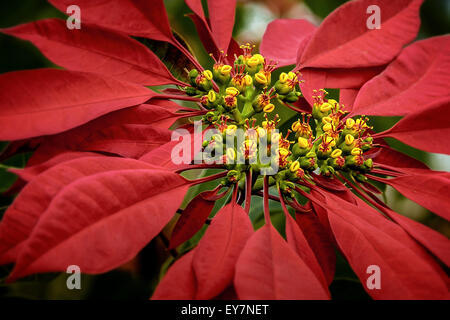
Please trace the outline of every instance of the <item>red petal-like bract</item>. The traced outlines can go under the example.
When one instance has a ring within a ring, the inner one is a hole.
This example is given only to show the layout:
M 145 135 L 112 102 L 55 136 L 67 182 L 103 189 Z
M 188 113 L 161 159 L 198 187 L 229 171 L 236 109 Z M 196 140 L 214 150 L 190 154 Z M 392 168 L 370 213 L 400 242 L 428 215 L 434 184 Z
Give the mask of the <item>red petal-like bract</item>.
M 450 240 L 443 235 L 431 229 L 416 221 L 410 219 L 387 208 L 387 215 L 397 223 L 415 239 L 425 247 L 449 267 L 450 265 Z
M 206 51 L 210 53 L 217 59 L 220 55 L 220 50 L 216 44 L 210 29 L 206 21 L 201 20 L 199 17 L 194 14 L 188 14 L 187 16 L 192 19 L 195 25 L 197 32 L 202 43 Z M 227 57 L 228 63 L 233 64 L 234 55 L 238 56 L 242 54 L 242 50 L 238 44 L 233 38 L 231 41 L 227 52 L 228 58 Z
M 227 52 L 232 36 L 232 34 L 235 18 L 236 0 L 208 0 L 208 6 L 209 16 L 212 34 L 217 44 L 218 48 Z
M 444 172 L 429 171 L 429 174 L 425 172 L 414 174 L 388 179 L 376 179 L 392 186 L 406 197 L 426 208 L 438 215 L 450 221 L 450 173 Z
M 201 19 L 206 22 L 206 18 L 204 13 L 203 10 L 202 1 L 200 0 L 185 0 L 185 2 L 192 11 Z
M 64 188 L 75 181 L 95 174 L 113 170 L 129 168 L 129 170 L 138 169 L 152 168 L 155 167 L 138 161 L 109 157 L 98 156 L 96 157 L 85 157 L 70 161 L 62 161 L 58 164 L 44 172 L 26 186 L 7 210 L 0 224 L 0 260 L 3 261 L 10 259 L 4 257 L 5 253 L 9 257 L 14 258 L 10 261 L 15 261 L 15 255 L 12 255 L 6 251 L 13 251 L 17 252 L 17 247 L 20 245 L 28 238 L 39 219 L 46 210 L 55 196 Z
M 88 152 L 64 152 L 44 162 L 34 165 L 25 167 L 24 169 L 10 169 L 10 171 L 18 175 L 22 179 L 28 182 L 32 180 L 37 176 L 47 170 L 52 168 L 57 165 L 64 162 L 79 158 L 88 157 L 99 156 L 99 154 Z
M 406 169 L 408 168 L 423 169 L 428 169 L 428 167 L 424 164 L 418 160 L 407 155 L 403 153 L 390 148 L 391 147 L 383 147 L 373 160 L 375 163 L 388 165 L 394 167 Z
M 449 299 L 449 294 L 444 280 L 445 275 L 425 250 L 412 240 L 404 230 L 384 217 L 359 199 L 357 206 L 343 200 L 332 194 L 327 194 L 325 198 L 328 211 L 328 218 L 337 242 L 353 269 L 360 279 L 366 291 L 375 299 Z M 379 266 L 380 270 L 381 288 L 368 289 L 367 284 L 371 273 L 366 272 L 371 265 Z
M 305 19 L 277 19 L 268 24 L 260 45 L 260 53 L 267 59 L 271 59 L 278 62 L 278 67 L 296 64 L 299 46 L 303 46 L 302 42 L 309 41 L 309 36 L 315 31 L 316 27 Z
M 119 33 L 84 23 L 81 29 L 69 30 L 66 25 L 66 21 L 58 19 L 48 19 L 1 30 L 3 32 L 30 41 L 39 48 L 41 52 L 56 64 L 73 71 L 79 71 L 90 72 L 112 76 L 119 79 L 146 85 L 183 84 L 172 76 L 165 66 L 152 51 L 137 41 Z
M 57 133 L 76 127 L 109 112 L 142 103 L 156 94 L 146 88 L 131 83 L 119 81 L 112 78 L 86 73 L 53 69 L 38 69 L 0 74 L 0 98 L 2 105 L 0 112 L 0 140 L 15 140 Z
M 45 138 L 30 160 L 35 163 L 37 157 L 40 162 L 45 161 L 59 153 L 71 150 L 76 151 L 87 151 L 108 152 L 127 157 L 137 158 L 170 141 L 171 134 L 168 129 L 177 119 L 199 113 L 175 113 L 171 111 L 172 107 L 169 103 L 164 106 L 152 105 L 158 100 L 152 99 L 150 104 L 142 104 L 138 106 L 127 108 L 112 112 L 96 119 L 88 123 L 57 135 L 53 135 Z M 170 161 L 170 151 L 168 155 Z
M 300 67 L 337 68 L 347 68 L 379 66 L 388 63 L 399 53 L 403 46 L 415 38 L 420 24 L 419 9 L 423 0 L 400 0 L 396 1 L 386 0 L 358 0 L 344 4 L 329 15 L 322 23 L 312 37 L 300 60 Z M 366 24 L 370 14 L 366 12 L 370 5 L 378 5 L 381 12 L 381 20 L 380 29 L 369 29 Z
M 286 234 L 287 242 L 291 247 L 314 273 L 315 277 L 321 282 L 325 290 L 328 290 L 328 284 L 321 267 L 320 266 L 317 259 L 307 241 L 305 235 L 298 225 L 288 212 L 284 212 L 286 213 Z
M 151 39 L 171 42 L 173 38 L 171 30 L 164 5 L 163 0 L 120 0 L 113 3 L 102 0 L 77 0 L 75 4 L 73 0 L 48 0 L 58 9 L 65 13 L 68 7 L 74 4 L 80 7 L 81 15 L 81 19 L 123 33 L 136 36 L 146 37 Z
M 167 168 L 169 170 L 178 168 L 184 166 L 189 163 L 175 164 L 173 161 L 172 152 L 176 152 L 175 146 L 180 144 L 180 140 L 174 140 L 165 144 L 142 156 L 139 160 L 147 162 L 147 163 Z M 194 131 L 192 126 L 184 128 L 186 129 L 185 134 L 181 136 L 181 141 L 187 140 L 184 148 L 180 151 L 180 157 L 185 157 L 184 152 L 189 152 L 190 154 L 185 158 L 188 160 L 195 159 L 195 155 L 197 155 L 201 150 L 202 146 L 200 143 L 196 143 L 196 141 L 203 141 L 202 137 L 207 129 L 206 129 L 201 133 L 191 133 Z
M 395 60 L 380 74 L 365 84 L 361 89 L 357 97 L 353 110 L 354 114 L 389 116 L 398 115 L 404 115 L 414 112 L 426 111 L 436 100 L 443 99 L 448 102 L 450 98 L 450 74 L 445 71 L 450 69 L 450 36 L 439 36 L 416 42 L 405 48 Z
M 450 144 L 447 142 L 450 135 L 450 99 L 437 101 L 426 109 L 419 112 L 409 114 L 402 119 L 390 129 L 384 132 L 374 135 L 377 137 L 383 137 L 390 136 L 407 144 L 425 151 L 439 153 L 450 154 Z
M 209 200 L 205 198 L 205 195 L 211 192 L 205 192 L 198 195 L 192 200 L 191 200 L 187 206 L 183 211 L 174 228 L 171 236 L 169 248 L 171 249 L 178 246 L 189 239 L 197 233 L 202 227 L 209 216 L 215 204 L 215 200 Z
M 328 285 L 333 281 L 335 272 L 336 259 L 336 255 L 331 236 L 322 225 L 316 215 L 313 212 L 309 213 L 296 213 L 296 221 L 305 236 L 319 263 L 325 277 Z
M 18 255 L 15 266 L 9 278 L 11 280 L 34 273 L 66 270 L 69 265 L 77 265 L 86 273 L 100 273 L 108 271 L 126 262 L 135 256 L 151 239 L 157 235 L 173 216 L 178 208 L 190 184 L 177 174 L 165 170 L 161 170 L 140 161 L 102 157 L 104 158 L 81 158 L 62 165 L 66 166 L 97 161 L 106 167 L 114 162 L 115 167 L 88 175 L 78 174 L 78 179 L 72 179 L 62 187 L 60 182 L 54 181 L 49 183 L 49 188 L 61 190 L 47 200 L 47 205 L 40 204 L 39 210 L 30 212 L 34 217 L 41 215 Z M 41 179 L 37 178 L 33 182 L 39 183 Z M 137 163 L 131 168 L 131 162 Z M 27 203 L 22 203 L 23 206 L 27 207 Z M 42 190 L 42 183 L 38 186 Z M 57 165 L 56 169 L 62 170 Z
M 154 293 L 151 298 L 153 300 L 191 300 L 195 299 L 196 287 L 196 281 L 192 261 L 194 256 L 195 250 L 192 250 L 176 261 L 169 269 L 164 277 L 158 285 Z
M 276 229 L 270 225 L 265 225 L 255 232 L 248 241 L 237 262 L 234 283 L 237 294 L 240 299 L 251 300 L 263 299 L 270 300 L 280 299 L 281 300 L 304 299 L 329 299 L 329 295 L 323 287 L 321 283 L 305 263 L 280 235 Z
M 160 129 L 151 125 L 131 124 L 125 124 L 127 125 L 113 126 L 95 132 L 79 145 L 77 147 L 82 150 L 93 151 L 100 151 L 117 154 L 124 157 L 137 159 L 167 142 L 169 142 L 171 138 L 171 131 L 167 129 Z
M 253 233 L 253 228 L 250 219 L 241 206 L 233 202 L 220 210 L 213 219 L 205 234 L 196 247 L 193 262 L 194 270 L 198 283 L 196 299 L 210 299 L 218 295 L 231 284 L 234 276 L 236 262 L 247 241 Z
M 302 78 L 305 81 L 299 84 L 303 95 L 306 98 L 312 107 L 313 103 L 312 98 L 315 94 L 313 90 L 317 90 L 323 88 L 337 88 L 341 90 L 349 89 L 351 90 L 360 88 L 365 83 L 379 73 L 383 69 L 380 67 L 372 67 L 368 68 L 335 69 L 305 68 L 301 70 Z M 346 107 L 345 110 L 351 110 L 352 105 L 345 102 Z
M 339 98 L 339 102 L 343 107 L 343 109 L 347 111 L 351 111 L 353 107 L 354 102 L 359 91 L 356 89 L 341 89 L 339 93 L 340 94 Z

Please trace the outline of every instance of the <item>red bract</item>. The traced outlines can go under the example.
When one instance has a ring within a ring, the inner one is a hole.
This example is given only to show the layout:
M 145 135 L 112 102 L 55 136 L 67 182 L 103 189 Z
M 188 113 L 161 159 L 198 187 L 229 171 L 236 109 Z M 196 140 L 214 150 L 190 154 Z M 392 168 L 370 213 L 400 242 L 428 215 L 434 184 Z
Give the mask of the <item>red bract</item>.
M 390 185 L 409 198 L 447 220 L 450 216 L 449 173 L 431 171 L 422 163 L 389 147 L 383 138 L 390 137 L 426 151 L 450 154 L 447 140 L 450 132 L 449 35 L 410 43 L 418 34 L 420 0 L 360 0 L 349 2 L 330 14 L 318 28 L 303 20 L 276 20 L 268 25 L 261 44 L 261 55 L 254 53 L 250 43 L 239 47 L 232 37 L 236 1 L 208 0 L 209 15 L 203 11 L 201 0 L 186 0 L 200 38 L 215 61 L 213 70 L 205 70 L 172 33 L 162 0 L 123 0 L 112 5 L 103 1 L 78 1 L 85 21 L 81 30 L 68 30 L 63 20 L 49 19 L 1 30 L 3 32 L 32 42 L 54 63 L 68 70 L 44 69 L 1 74 L 0 140 L 14 140 L 1 156 L 2 160 L 24 148 L 35 149 L 25 169 L 11 169 L 21 179 L 14 188 L 21 190 L 0 222 L 0 263 L 15 263 L 9 281 L 35 273 L 65 271 L 68 265 L 78 264 L 82 272 L 95 274 L 109 271 L 132 259 L 179 213 L 168 245 L 175 260 L 154 291 L 151 299 L 329 299 L 338 250 L 347 260 L 368 293 L 375 299 L 448 299 L 448 278 L 439 264 L 450 264 L 450 242 L 445 236 L 393 211 L 379 199 L 380 191 L 373 181 Z M 254 129 L 253 135 L 279 142 L 279 148 L 273 151 L 280 169 L 272 176 L 265 175 L 262 164 L 249 162 L 257 152 L 249 138 L 236 148 L 219 145 L 237 129 Z M 195 66 L 183 80 L 177 79 L 139 37 L 167 42 Z M 225 150 L 224 163 L 173 163 L 174 151 L 190 158 L 216 144 Z M 375 133 L 362 115 L 405 116 L 397 124 L 382 133 Z M 275 109 L 287 107 L 299 113 L 289 132 L 276 135 L 281 119 L 268 116 Z M 281 203 L 285 221 L 284 238 L 272 223 L 269 200 Z M 366 8 L 376 4 L 382 9 L 380 29 L 368 30 Z M 261 200 L 265 224 L 255 231 L 248 214 Z M 205 126 L 195 133 L 192 120 L 200 118 L 219 131 L 213 138 L 204 138 Z M 367 285 L 371 265 L 381 269 L 381 288 L 373 288 Z M 208 182 L 208 189 L 198 189 L 183 211 L 179 208 L 189 188 Z M 173 128 L 182 129 L 187 149 L 178 150 L 179 141 L 170 141 Z M 340 102 L 327 98 L 325 88 L 340 88 Z M 277 66 L 295 65 L 292 71 L 275 76 Z M 199 178 L 193 169 L 213 169 L 217 172 Z M 177 85 L 158 93 L 144 86 Z M 63 12 L 72 1 L 51 0 Z M 205 224 L 209 224 L 201 240 L 192 238 Z M 194 107 L 183 107 L 174 101 L 189 101 Z M 265 122 L 251 118 L 264 112 Z M 232 163 L 241 155 L 246 159 L 243 164 Z M 224 206 L 212 215 L 219 202 Z M 190 138 L 200 134 L 200 143 Z M 184 244 L 193 239 L 195 247 Z M 188 171 L 191 179 L 181 176 Z

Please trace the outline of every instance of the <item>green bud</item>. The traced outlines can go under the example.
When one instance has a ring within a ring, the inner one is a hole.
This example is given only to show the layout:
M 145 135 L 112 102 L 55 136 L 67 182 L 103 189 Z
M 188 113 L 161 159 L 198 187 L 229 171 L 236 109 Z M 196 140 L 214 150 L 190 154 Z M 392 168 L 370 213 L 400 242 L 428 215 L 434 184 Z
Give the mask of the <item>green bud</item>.
M 191 85 L 196 86 L 196 84 L 195 80 L 199 74 L 198 70 L 197 69 L 193 69 L 191 70 L 190 70 L 188 74 L 189 80 Z
M 199 94 L 199 93 L 196 88 L 192 87 L 185 87 L 184 90 L 187 95 L 191 96 L 195 96 Z
M 294 91 L 290 92 L 290 93 L 286 95 L 285 100 L 287 102 L 288 102 L 292 103 L 297 101 L 300 95 L 300 93 L 295 91 Z

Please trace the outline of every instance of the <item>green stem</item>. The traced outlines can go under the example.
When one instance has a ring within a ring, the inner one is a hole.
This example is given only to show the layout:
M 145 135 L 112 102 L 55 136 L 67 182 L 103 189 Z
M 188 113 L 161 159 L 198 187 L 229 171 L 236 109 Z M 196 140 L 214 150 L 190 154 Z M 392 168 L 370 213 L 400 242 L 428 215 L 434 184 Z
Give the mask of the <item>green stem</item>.
M 236 122 L 239 124 L 242 122 L 242 117 L 240 111 L 239 112 L 238 108 L 234 108 L 232 111 L 233 116 Z
M 252 192 L 256 192 L 262 190 L 263 188 L 263 177 L 259 177 L 254 184 L 253 189 L 252 187 Z M 275 185 L 276 181 L 275 180 L 271 175 L 269 178 L 269 186 L 271 186 Z
M 242 124 L 246 121 L 245 120 L 250 118 L 254 115 L 255 115 L 256 112 L 254 110 L 250 111 L 250 112 L 243 115 L 242 117 L 244 120 L 240 123 L 238 124 Z
M 7 170 L 10 169 L 20 169 L 22 168 L 12 166 L 4 165 L 5 164 L 0 164 L 0 168 L 3 169 Z

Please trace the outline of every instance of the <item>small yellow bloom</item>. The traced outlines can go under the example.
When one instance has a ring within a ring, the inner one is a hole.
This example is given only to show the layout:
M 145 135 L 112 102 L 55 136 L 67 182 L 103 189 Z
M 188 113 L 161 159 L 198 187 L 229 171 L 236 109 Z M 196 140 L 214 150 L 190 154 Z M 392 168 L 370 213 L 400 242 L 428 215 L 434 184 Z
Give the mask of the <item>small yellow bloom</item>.
M 299 121 L 295 121 L 292 125 L 291 127 L 292 131 L 297 132 L 299 129 L 301 125 Z
M 279 81 L 282 83 L 285 83 L 289 78 L 287 73 L 283 72 L 282 72 L 279 77 Z
M 360 155 L 362 154 L 362 150 L 359 148 L 353 148 L 351 152 L 351 154 L 355 156 Z
M 255 79 L 257 82 L 261 84 L 266 85 L 268 82 L 267 78 L 264 73 L 260 72 L 255 75 Z
M 330 111 L 332 109 L 332 105 L 328 103 L 323 103 L 320 107 L 320 111 L 324 113 Z
M 331 153 L 331 157 L 333 158 L 337 158 L 341 156 L 342 154 L 342 150 L 338 149 L 336 149 Z
M 289 168 L 291 172 L 295 173 L 300 167 L 300 163 L 298 161 L 294 161 L 290 166 L 290 168 Z
M 302 137 L 299 137 L 298 139 L 298 143 L 299 147 L 303 148 L 304 149 L 308 148 L 309 146 L 309 141 L 306 139 Z
M 220 69 L 221 74 L 225 76 L 229 75 L 232 69 L 233 68 L 229 65 L 223 65 Z
M 280 148 L 279 151 L 280 156 L 285 157 L 289 155 L 290 151 L 284 148 Z
M 333 129 L 333 127 L 331 123 L 327 123 L 323 126 L 323 130 L 326 132 L 329 131 Z
M 246 75 L 244 78 L 244 82 L 246 86 L 248 86 L 252 85 L 253 81 L 252 77 L 250 75 Z
M 258 59 L 259 58 L 254 56 L 250 58 L 247 62 L 248 66 L 250 67 L 254 67 L 260 64 L 260 60 Z
M 226 134 L 229 135 L 234 135 L 237 129 L 237 126 L 235 125 L 228 125 L 226 130 Z
M 216 94 L 214 90 L 210 90 L 208 93 L 207 97 L 208 97 L 209 102 L 213 103 L 216 99 Z
M 332 121 L 332 118 L 327 116 L 327 117 L 322 118 L 322 122 L 323 124 L 332 123 L 333 119 Z
M 345 137 L 345 141 L 346 145 L 350 145 L 354 142 L 354 138 L 351 134 L 347 134 Z
M 291 80 L 295 80 L 297 79 L 297 75 L 293 72 L 289 72 L 288 75 L 289 79 Z
M 209 70 L 205 70 L 203 73 L 203 75 L 207 78 L 205 79 L 212 80 L 213 76 L 211 71 Z
M 258 59 L 259 63 L 262 64 L 264 63 L 265 59 L 261 54 L 255 54 L 251 57 L 254 58 Z
M 267 104 L 265 107 L 264 105 L 263 111 L 267 113 L 271 113 L 274 110 L 275 106 L 271 103 Z
M 230 87 L 226 88 L 226 93 L 227 95 L 236 96 L 239 94 L 239 90 L 234 87 Z
M 332 99 L 328 99 L 327 102 L 333 106 L 339 105 L 338 104 L 338 102 L 336 100 Z
M 346 125 L 345 123 L 346 128 L 350 129 L 353 128 L 354 124 L 355 126 L 355 120 L 351 118 L 348 118 L 346 121 Z

